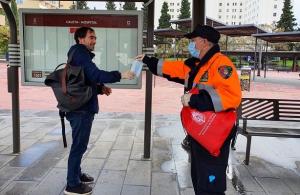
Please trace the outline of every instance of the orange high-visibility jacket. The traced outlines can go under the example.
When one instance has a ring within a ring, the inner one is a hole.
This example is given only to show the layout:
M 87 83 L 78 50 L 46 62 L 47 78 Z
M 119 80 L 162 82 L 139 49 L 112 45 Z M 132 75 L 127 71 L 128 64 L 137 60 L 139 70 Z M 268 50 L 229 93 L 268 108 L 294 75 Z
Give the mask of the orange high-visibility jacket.
M 215 111 L 217 112 L 229 109 L 236 109 L 239 105 L 241 101 L 241 90 L 240 83 L 236 69 L 234 65 L 230 59 L 226 56 L 217 51 L 200 69 L 194 79 L 193 83 L 193 87 L 196 87 L 200 90 L 204 90 L 210 95 Z M 184 64 L 184 61 L 167 61 L 159 60 L 157 64 L 157 75 L 170 78 L 171 81 L 173 77 L 179 80 L 185 80 L 185 85 L 187 85 L 190 70 L 191 70 L 188 66 Z

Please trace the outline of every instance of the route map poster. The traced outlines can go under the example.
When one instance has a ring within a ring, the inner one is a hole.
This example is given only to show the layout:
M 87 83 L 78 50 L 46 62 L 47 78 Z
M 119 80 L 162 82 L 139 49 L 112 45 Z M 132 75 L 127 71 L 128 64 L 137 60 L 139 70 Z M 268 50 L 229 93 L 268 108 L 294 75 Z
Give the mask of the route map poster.
M 22 70 L 22 85 L 42 85 L 47 74 L 53 71 L 58 64 L 67 62 L 67 53 L 70 47 L 75 44 L 74 37 L 74 33 L 76 29 L 82 26 L 92 27 L 95 31 L 97 38 L 94 54 L 95 54 L 94 62 L 100 69 L 109 71 L 114 70 L 124 71 L 129 70 L 133 61 L 135 56 L 142 53 L 142 13 L 139 11 L 128 11 L 70 10 L 49 10 L 27 9 L 20 9 L 20 42 Z M 121 82 L 111 85 L 116 88 L 141 88 L 141 77 L 129 81 L 121 80 Z

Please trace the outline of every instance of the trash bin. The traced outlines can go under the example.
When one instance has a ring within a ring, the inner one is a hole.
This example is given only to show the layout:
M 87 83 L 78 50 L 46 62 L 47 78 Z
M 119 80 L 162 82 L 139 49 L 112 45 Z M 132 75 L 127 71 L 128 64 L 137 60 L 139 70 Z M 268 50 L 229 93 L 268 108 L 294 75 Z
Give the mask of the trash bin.
M 251 73 L 251 68 L 248 66 L 242 66 L 241 71 L 240 79 L 241 89 L 243 91 L 250 91 L 250 87 Z

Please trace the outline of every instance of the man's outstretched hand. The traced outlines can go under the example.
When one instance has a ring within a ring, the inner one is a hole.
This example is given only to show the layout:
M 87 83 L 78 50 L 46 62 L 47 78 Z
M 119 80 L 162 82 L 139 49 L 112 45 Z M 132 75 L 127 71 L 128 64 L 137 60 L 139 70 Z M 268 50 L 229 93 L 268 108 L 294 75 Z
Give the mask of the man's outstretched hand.
M 129 70 L 121 73 L 121 78 L 123 79 L 127 79 L 132 80 L 135 76 L 135 74 Z

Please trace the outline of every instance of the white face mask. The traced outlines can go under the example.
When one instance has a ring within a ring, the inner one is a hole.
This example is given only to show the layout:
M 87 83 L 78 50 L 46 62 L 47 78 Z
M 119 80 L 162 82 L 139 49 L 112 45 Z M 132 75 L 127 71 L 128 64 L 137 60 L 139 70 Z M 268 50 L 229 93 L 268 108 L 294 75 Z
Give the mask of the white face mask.
M 189 52 L 193 57 L 198 58 L 199 58 L 200 54 L 200 51 L 196 49 L 196 46 L 195 41 L 194 43 L 193 41 L 189 43 L 188 48 Z

